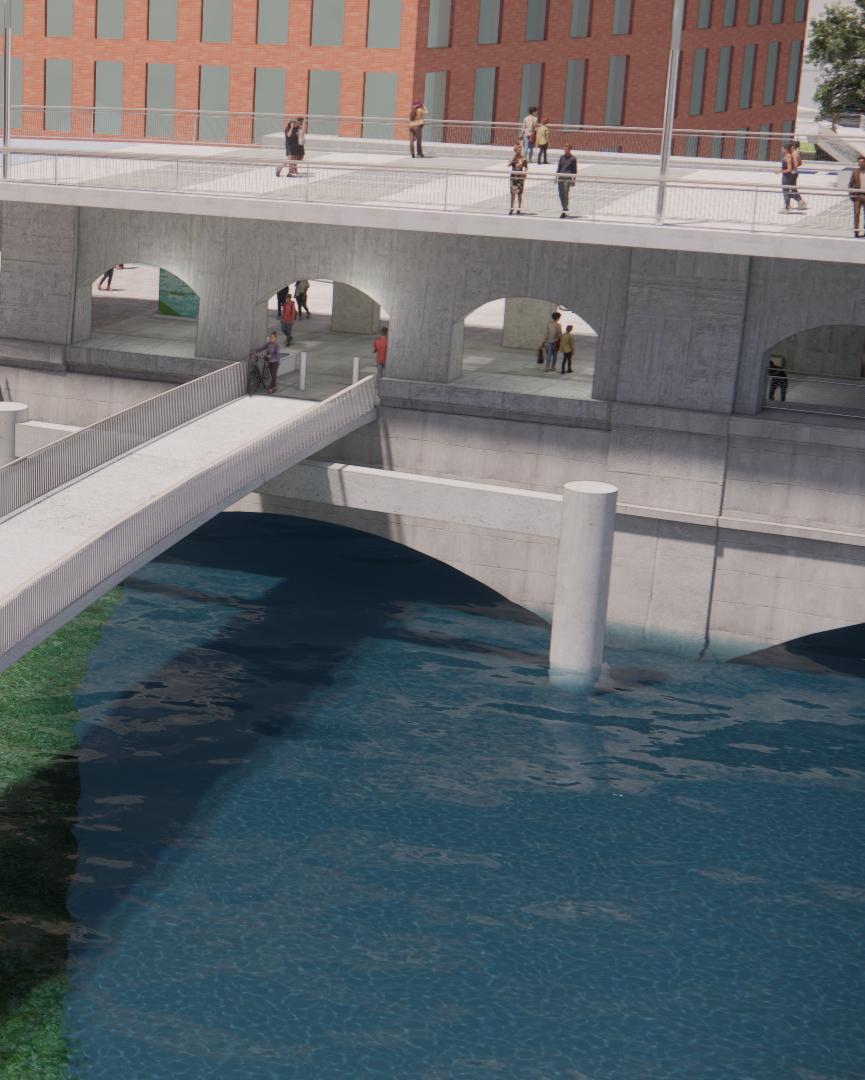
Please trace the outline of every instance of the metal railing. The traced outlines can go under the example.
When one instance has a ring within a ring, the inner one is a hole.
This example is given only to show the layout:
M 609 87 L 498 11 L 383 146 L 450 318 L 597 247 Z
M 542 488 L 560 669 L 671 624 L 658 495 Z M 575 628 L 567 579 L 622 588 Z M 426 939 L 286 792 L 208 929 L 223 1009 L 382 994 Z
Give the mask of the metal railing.
M 251 160 L 123 153 L 99 154 L 41 149 L 37 152 L 9 150 L 8 182 L 130 191 L 187 194 L 200 198 L 224 196 L 286 201 L 489 215 L 508 212 L 508 170 L 482 172 L 374 165 L 304 163 L 299 176 L 275 176 L 274 162 Z M 656 216 L 658 179 L 585 174 L 577 176 L 570 194 L 571 212 L 582 220 L 672 225 L 818 236 L 852 236 L 852 220 L 847 188 L 804 187 L 809 211 L 778 218 L 784 208 L 780 182 L 776 186 L 693 180 L 667 180 L 664 214 L 660 221 Z M 559 190 L 553 174 L 532 175 L 531 167 L 524 185 L 523 211 L 539 216 L 560 216 Z
M 282 134 L 286 116 L 304 116 L 303 110 L 286 114 L 133 108 L 17 106 L 12 110 L 11 137 L 138 141 L 150 140 L 188 145 L 205 144 L 244 146 L 259 146 L 267 135 Z M 674 131 L 672 152 L 675 156 L 753 161 L 778 161 L 783 144 L 795 136 L 788 133 L 732 131 L 709 129 L 681 129 Z M 660 155 L 661 128 L 551 124 L 551 145 L 560 148 L 570 142 L 576 152 L 600 152 L 630 155 Z M 513 146 L 521 134 L 522 122 L 452 120 L 427 117 L 423 133 L 426 141 L 464 147 Z M 309 135 L 363 140 L 408 140 L 408 117 L 339 116 L 311 114 L 307 118 Z
M 75 552 L 70 558 L 46 571 L 0 607 L 0 654 L 14 648 L 97 587 L 106 582 L 192 522 L 200 521 L 300 460 L 321 449 L 375 414 L 375 377 L 369 377 L 344 390 L 183 481 L 162 496 Z
M 247 363 L 235 363 L 166 391 L 100 421 L 0 468 L 0 518 L 5 516 L 115 458 L 163 434 L 243 395 L 246 391 Z
M 771 371 L 767 373 L 764 394 L 764 407 L 769 408 L 826 412 L 849 416 L 865 416 L 865 377 L 855 378 L 847 376 L 816 375 L 788 370 L 786 375 L 780 377 Z

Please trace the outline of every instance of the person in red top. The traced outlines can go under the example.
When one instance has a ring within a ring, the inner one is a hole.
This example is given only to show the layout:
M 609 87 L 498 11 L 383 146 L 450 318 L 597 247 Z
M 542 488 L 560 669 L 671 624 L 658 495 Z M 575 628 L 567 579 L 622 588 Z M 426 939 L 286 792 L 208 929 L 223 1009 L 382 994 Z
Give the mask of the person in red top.
M 377 371 L 379 376 L 383 375 L 385 371 L 388 342 L 388 328 L 385 327 L 381 329 L 381 334 L 373 342 L 373 350 L 376 357 Z
M 295 302 L 289 294 L 285 300 L 280 313 L 280 326 L 285 338 L 286 346 L 290 346 L 292 342 L 293 327 L 297 313 Z

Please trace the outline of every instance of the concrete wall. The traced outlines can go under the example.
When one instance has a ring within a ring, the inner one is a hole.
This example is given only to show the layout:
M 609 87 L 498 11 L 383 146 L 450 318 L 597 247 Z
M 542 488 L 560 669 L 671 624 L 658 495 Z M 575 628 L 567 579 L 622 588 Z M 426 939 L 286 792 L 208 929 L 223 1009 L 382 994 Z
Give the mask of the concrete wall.
M 829 326 L 801 332 L 779 343 L 770 351 L 783 357 L 789 374 L 796 372 L 851 379 L 860 379 L 865 372 L 865 327 Z
M 28 421 L 16 424 L 15 435 L 15 457 L 23 457 L 43 447 L 58 441 L 78 431 L 81 427 L 35 421 Z
M 170 388 L 170 384 L 140 380 L 131 380 L 62 372 L 33 370 L 17 367 L 0 366 L 0 387 L 6 400 L 20 401 L 28 406 L 30 419 L 54 424 L 86 426 L 149 398 Z

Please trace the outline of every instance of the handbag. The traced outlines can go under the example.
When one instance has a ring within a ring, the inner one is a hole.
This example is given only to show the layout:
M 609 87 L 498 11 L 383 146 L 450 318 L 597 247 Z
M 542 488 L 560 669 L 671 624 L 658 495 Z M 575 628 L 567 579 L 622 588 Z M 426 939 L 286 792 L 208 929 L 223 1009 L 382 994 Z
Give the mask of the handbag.
M 544 349 L 543 345 L 538 348 L 537 353 L 536 360 L 537 364 L 544 364 Z

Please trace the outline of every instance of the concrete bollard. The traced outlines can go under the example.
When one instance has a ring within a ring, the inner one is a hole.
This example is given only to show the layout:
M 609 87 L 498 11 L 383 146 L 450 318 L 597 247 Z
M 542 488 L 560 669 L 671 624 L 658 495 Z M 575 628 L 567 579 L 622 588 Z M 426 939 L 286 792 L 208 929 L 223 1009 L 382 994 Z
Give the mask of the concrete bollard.
M 2 401 L 0 405 L 0 466 L 6 465 L 15 459 L 15 446 L 16 424 L 28 420 L 28 407 L 24 404 L 16 402 L 8 402 Z
M 303 351 L 300 354 L 300 363 L 298 387 L 300 391 L 305 391 L 306 387 L 307 371 L 307 352 Z
M 618 489 L 608 484 L 593 482 L 571 482 L 564 486 L 561 527 L 550 651 L 550 677 L 559 685 L 578 687 L 591 686 L 599 674 L 603 658 L 616 506 Z
M 354 357 L 352 363 L 352 385 L 358 382 L 360 378 L 360 357 Z

